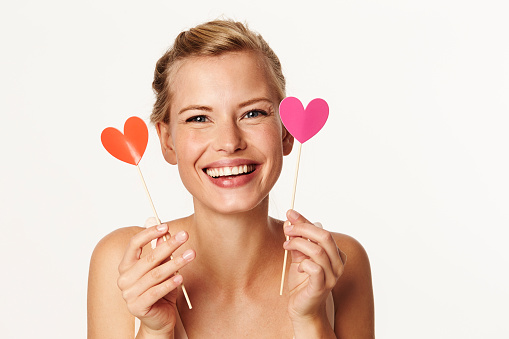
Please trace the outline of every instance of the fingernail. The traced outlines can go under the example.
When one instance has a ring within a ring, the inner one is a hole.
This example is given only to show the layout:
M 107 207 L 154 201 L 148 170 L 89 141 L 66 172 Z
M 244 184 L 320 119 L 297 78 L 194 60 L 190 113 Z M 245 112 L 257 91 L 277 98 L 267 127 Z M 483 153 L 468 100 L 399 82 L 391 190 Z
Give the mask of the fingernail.
M 190 249 L 189 249 L 185 251 L 182 255 L 183 258 L 187 261 L 191 260 L 194 256 L 194 252 Z
M 294 210 L 290 209 L 288 214 L 290 218 L 294 219 L 298 219 L 300 216 L 300 214 Z
M 179 242 L 184 242 L 186 240 L 187 236 L 186 232 L 184 231 L 180 231 L 180 232 L 176 234 L 175 239 Z
M 287 240 L 289 241 L 286 241 L 283 243 L 283 247 L 285 247 L 289 244 L 290 240 Z
M 165 232 L 167 229 L 167 225 L 165 224 L 159 224 L 161 225 L 157 225 L 156 229 L 160 232 Z
M 289 232 L 290 231 L 292 230 L 294 226 L 288 221 L 285 221 L 284 226 L 285 231 Z
M 173 277 L 173 279 L 174 283 L 179 284 L 181 284 L 183 280 L 183 277 L 181 275 L 177 275 Z

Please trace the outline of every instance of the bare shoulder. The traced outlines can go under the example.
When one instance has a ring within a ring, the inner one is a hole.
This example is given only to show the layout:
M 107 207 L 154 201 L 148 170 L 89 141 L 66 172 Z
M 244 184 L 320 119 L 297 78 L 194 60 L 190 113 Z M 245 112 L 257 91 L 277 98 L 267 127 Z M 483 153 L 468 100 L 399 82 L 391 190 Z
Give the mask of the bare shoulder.
M 127 227 L 115 230 L 100 240 L 93 251 L 91 258 L 89 272 L 87 300 L 88 328 L 88 338 L 127 337 L 134 337 L 134 318 L 128 311 L 117 284 L 119 274 L 118 267 L 123 257 L 125 251 L 132 237 L 142 231 L 145 228 L 137 227 Z
M 344 234 L 336 233 L 332 233 L 334 239 L 339 249 L 345 255 L 344 262 L 344 270 L 332 292 L 336 311 L 335 320 L 335 331 L 338 337 L 345 338 L 374 338 L 374 303 L 371 270 L 369 259 L 366 251 L 362 245 L 354 238 Z
M 94 273 L 93 270 L 110 270 L 114 267 L 116 270 L 120 262 L 129 243 L 133 236 L 144 230 L 144 228 L 132 226 L 134 227 L 128 227 L 120 228 L 110 233 L 101 239 L 96 246 L 91 256 L 90 269 L 90 274 Z
M 89 297 L 94 288 L 99 287 L 108 279 L 112 280 L 118 276 L 118 266 L 123 256 L 129 242 L 132 237 L 144 229 L 140 227 L 126 227 L 115 230 L 101 239 L 96 246 L 91 256 L 89 272 Z
M 99 241 L 94 250 L 92 256 L 92 261 L 98 256 L 107 255 L 111 255 L 114 257 L 119 254 L 117 252 L 121 251 L 121 258 L 125 250 L 127 245 L 133 236 L 145 229 L 141 227 L 134 226 L 128 227 L 120 228 L 108 234 Z
M 100 261 L 103 265 L 109 262 L 116 263 L 118 266 L 129 243 L 134 236 L 146 229 L 145 227 L 132 226 L 128 227 L 120 228 L 108 234 L 99 241 L 94 250 L 92 255 L 91 264 L 95 263 L 96 261 Z M 190 217 L 165 222 L 169 228 L 169 233 L 172 234 L 178 230 L 186 229 L 187 221 Z M 150 248 L 149 244 L 146 249 L 147 250 L 151 249 Z
M 345 263 L 345 271 L 346 271 L 347 263 L 352 264 L 347 266 L 356 266 L 351 269 L 360 269 L 365 270 L 367 269 L 370 273 L 370 268 L 369 259 L 366 251 L 364 247 L 354 238 L 350 236 L 344 234 L 331 232 L 332 235 L 337 245 L 341 252 L 346 255 L 346 258 L 342 258 Z
M 356 288 L 355 286 L 363 286 L 371 288 L 371 271 L 369 259 L 366 251 L 362 245 L 357 240 L 350 236 L 338 233 L 332 233 L 334 239 L 340 251 L 344 264 L 344 270 L 342 275 L 339 279 L 337 284 L 333 292 L 336 294 L 341 294 L 347 292 L 351 292 L 351 289 Z

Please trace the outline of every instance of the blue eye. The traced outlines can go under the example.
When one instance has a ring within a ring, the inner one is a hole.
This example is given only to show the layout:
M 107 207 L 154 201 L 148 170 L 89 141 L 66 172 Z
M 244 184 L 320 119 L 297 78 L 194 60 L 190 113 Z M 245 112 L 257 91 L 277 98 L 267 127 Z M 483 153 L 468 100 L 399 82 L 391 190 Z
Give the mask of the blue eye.
M 261 115 L 262 115 L 266 116 L 267 114 L 266 112 L 259 110 L 254 110 L 247 112 L 245 115 L 246 118 L 255 118 Z
M 199 122 L 197 123 L 207 122 L 208 120 L 206 116 L 202 115 L 197 115 L 199 116 L 194 116 L 187 119 L 186 122 Z

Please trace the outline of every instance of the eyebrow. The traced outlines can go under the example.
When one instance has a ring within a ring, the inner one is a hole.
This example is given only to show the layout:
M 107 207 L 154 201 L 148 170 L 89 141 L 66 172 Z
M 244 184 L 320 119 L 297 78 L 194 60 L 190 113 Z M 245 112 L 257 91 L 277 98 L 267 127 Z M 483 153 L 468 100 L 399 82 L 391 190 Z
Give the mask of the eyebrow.
M 184 112 L 190 110 L 199 110 L 203 111 L 210 112 L 212 111 L 211 107 L 200 105 L 191 105 L 182 109 L 178 112 L 178 116 L 179 115 Z
M 270 103 L 272 103 L 269 99 L 264 97 L 259 97 L 261 98 L 255 98 L 242 103 L 239 106 L 239 108 L 242 108 L 258 102 L 263 101 Z
M 178 113 L 179 115 L 184 112 L 190 110 L 196 110 L 210 112 L 212 111 L 212 108 L 208 106 L 198 105 L 191 105 L 181 109 Z M 263 101 L 270 103 L 272 103 L 269 99 L 262 97 L 258 98 L 251 99 L 240 104 L 239 105 L 238 107 L 241 108 Z

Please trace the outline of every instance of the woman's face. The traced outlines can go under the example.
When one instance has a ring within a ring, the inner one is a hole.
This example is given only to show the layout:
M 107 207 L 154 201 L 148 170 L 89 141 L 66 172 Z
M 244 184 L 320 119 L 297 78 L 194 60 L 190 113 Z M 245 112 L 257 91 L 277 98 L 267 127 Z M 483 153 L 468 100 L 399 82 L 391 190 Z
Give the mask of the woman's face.
M 172 95 L 169 126 L 163 123 L 157 124 L 164 155 L 167 161 L 173 164 L 177 163 L 181 178 L 185 186 L 198 203 L 222 213 L 236 213 L 251 210 L 267 198 L 281 171 L 283 155 L 290 153 L 294 139 L 283 129 L 278 112 L 279 101 L 271 85 L 270 79 L 261 60 L 256 54 L 248 52 L 232 52 L 217 56 L 191 58 L 185 61 L 177 71 L 171 85 Z

